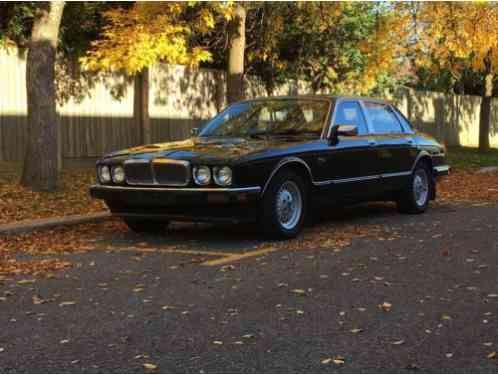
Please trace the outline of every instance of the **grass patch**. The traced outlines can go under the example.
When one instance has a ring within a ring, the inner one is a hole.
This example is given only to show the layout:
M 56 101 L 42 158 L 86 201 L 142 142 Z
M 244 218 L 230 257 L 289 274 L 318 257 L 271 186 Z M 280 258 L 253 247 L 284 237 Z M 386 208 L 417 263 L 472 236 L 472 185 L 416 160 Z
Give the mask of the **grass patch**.
M 477 148 L 465 147 L 448 147 L 447 151 L 448 153 L 448 163 L 452 168 L 463 169 L 476 169 L 491 166 L 498 166 L 498 149 L 492 149 L 488 152 L 484 153 L 479 151 Z

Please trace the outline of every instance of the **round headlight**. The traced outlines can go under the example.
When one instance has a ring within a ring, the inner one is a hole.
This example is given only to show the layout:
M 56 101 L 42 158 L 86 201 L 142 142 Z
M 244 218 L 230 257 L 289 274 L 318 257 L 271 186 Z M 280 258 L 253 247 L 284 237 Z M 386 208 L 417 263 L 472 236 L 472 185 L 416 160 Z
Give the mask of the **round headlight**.
M 109 167 L 104 165 L 99 167 L 99 178 L 102 184 L 103 183 L 109 183 L 111 180 L 111 175 Z
M 231 185 L 232 181 L 232 171 L 229 167 L 225 166 L 226 167 L 216 168 L 214 170 L 214 179 L 217 185 L 226 186 Z
M 113 182 L 118 183 L 123 183 L 125 179 L 125 175 L 124 170 L 122 166 L 117 166 L 112 168 L 112 176 Z
M 194 181 L 199 185 L 208 185 L 211 181 L 211 171 L 209 167 L 205 166 L 194 167 L 193 173 Z

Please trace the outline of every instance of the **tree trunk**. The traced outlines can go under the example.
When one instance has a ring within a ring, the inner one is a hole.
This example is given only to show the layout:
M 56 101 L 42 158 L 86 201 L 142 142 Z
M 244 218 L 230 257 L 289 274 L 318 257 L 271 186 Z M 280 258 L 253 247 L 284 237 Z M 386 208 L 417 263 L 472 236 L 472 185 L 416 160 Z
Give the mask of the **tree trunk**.
M 492 101 L 493 81 L 494 77 L 492 73 L 487 73 L 485 77 L 484 83 L 484 87 L 480 110 L 479 131 L 479 150 L 484 152 L 489 151 L 490 147 L 489 139 L 491 116 L 491 105 Z
M 228 63 L 227 86 L 227 99 L 229 104 L 244 99 L 244 86 L 243 82 L 244 66 L 245 36 L 245 31 L 246 11 L 242 4 L 236 2 L 235 18 L 229 23 L 229 52 Z
M 54 191 L 57 187 L 58 173 L 57 169 L 58 149 L 58 139 L 55 88 L 55 57 L 60 23 L 65 3 L 55 1 L 39 3 L 31 34 L 31 38 L 27 57 L 26 68 L 27 107 L 28 115 L 28 139 L 21 184 L 34 190 L 43 191 Z
M 143 70 L 135 75 L 134 88 L 134 114 L 136 123 L 140 130 L 140 140 L 142 144 L 150 144 L 152 141 L 150 117 L 149 116 L 149 68 L 144 68 Z

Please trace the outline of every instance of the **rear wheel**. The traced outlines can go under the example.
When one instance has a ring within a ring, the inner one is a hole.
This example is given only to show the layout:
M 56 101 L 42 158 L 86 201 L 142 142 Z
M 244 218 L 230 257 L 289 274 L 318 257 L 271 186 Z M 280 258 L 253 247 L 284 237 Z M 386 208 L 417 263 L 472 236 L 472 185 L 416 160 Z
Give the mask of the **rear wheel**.
M 123 218 L 123 220 L 131 231 L 138 233 L 158 233 L 162 231 L 167 227 L 168 223 L 167 221 L 158 221 L 138 219 Z
M 274 176 L 263 198 L 262 203 L 260 221 L 261 229 L 268 235 L 273 238 L 292 238 L 298 235 L 301 231 L 304 225 L 308 204 L 308 196 L 307 185 L 300 176 L 291 170 L 284 170 Z
M 397 203 L 398 210 L 403 213 L 408 213 L 417 214 L 425 212 L 427 210 L 432 193 L 432 189 L 434 189 L 432 175 L 429 167 L 427 163 L 421 160 L 416 166 L 411 176 L 409 184 L 405 190 L 401 193 Z

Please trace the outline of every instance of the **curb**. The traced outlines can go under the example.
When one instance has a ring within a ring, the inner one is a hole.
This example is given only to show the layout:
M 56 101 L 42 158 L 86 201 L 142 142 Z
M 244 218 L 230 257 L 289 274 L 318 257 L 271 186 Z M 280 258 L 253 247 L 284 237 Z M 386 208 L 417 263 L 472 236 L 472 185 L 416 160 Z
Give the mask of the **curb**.
M 76 215 L 43 219 L 30 220 L 26 220 L 8 224 L 0 225 L 0 235 L 8 235 L 26 233 L 41 229 L 46 229 L 57 226 L 64 225 L 74 225 L 86 223 L 95 223 L 104 221 L 112 217 L 111 213 L 107 212 L 100 212 L 100 213 L 85 215 Z

